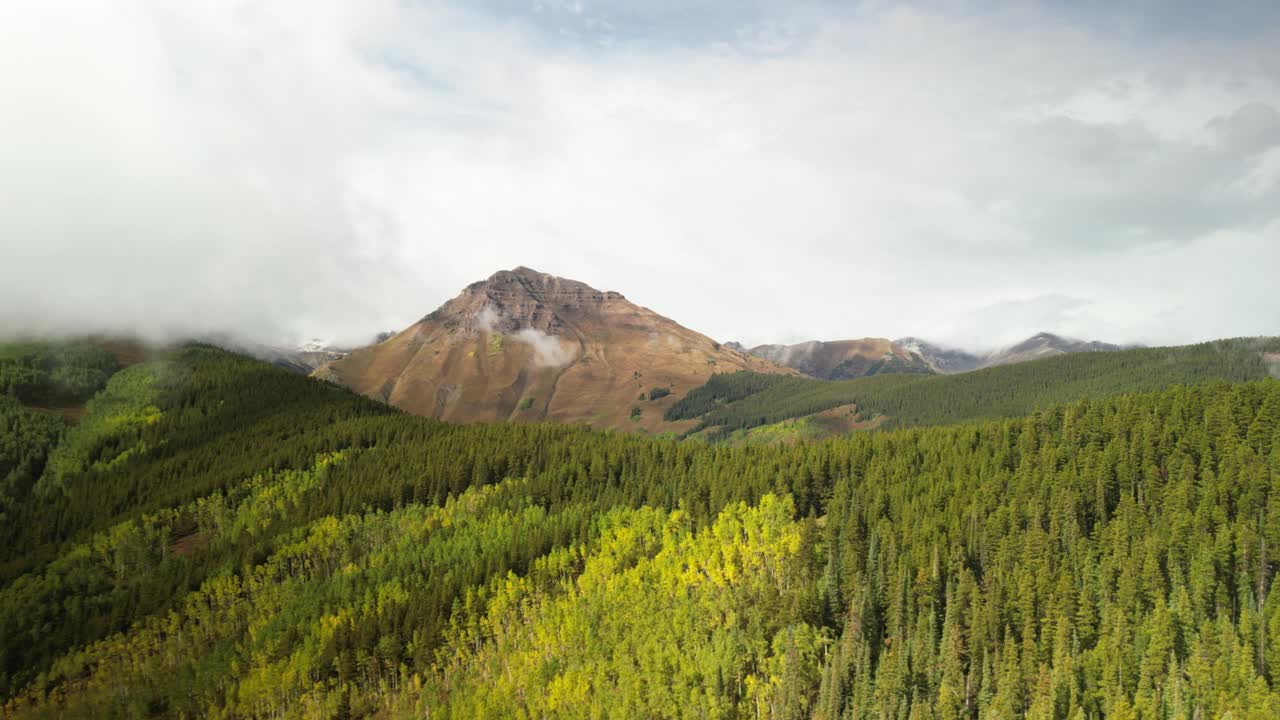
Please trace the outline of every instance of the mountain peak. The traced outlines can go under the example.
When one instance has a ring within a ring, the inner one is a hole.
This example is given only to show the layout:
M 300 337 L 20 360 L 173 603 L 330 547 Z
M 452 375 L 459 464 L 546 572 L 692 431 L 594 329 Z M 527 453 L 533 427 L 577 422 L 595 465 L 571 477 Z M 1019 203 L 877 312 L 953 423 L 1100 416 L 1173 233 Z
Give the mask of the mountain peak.
M 546 273 L 524 266 L 519 266 L 510 270 L 500 270 L 485 280 L 471 284 L 466 291 L 479 292 L 490 292 L 500 295 L 511 293 L 531 295 L 544 300 L 570 296 L 583 300 L 624 300 L 623 294 L 612 291 L 601 291 L 583 282 Z
M 1062 346 L 1070 346 L 1080 342 L 1074 339 L 1046 331 L 1041 331 L 1027 338 L 1006 348 L 1005 352 L 1014 352 L 1037 348 L 1050 348 Z
M 630 305 L 621 293 L 598 290 L 582 282 L 541 272 L 525 266 L 519 266 L 513 269 L 497 271 L 486 279 L 470 284 L 457 296 L 423 319 L 444 322 L 453 326 L 459 325 L 510 332 L 525 328 L 533 328 L 543 332 L 555 334 L 567 321 L 618 304 Z
M 422 320 L 383 343 L 356 352 L 326 366 L 320 376 L 412 412 L 460 422 L 507 420 L 558 420 L 621 428 L 671 429 L 663 412 L 686 392 L 701 385 L 714 373 L 742 370 L 794 374 L 785 368 L 726 349 L 711 339 L 626 300 L 623 295 L 521 266 L 501 271 L 471 285 Z M 667 391 L 647 400 L 639 400 L 656 389 Z
M 518 266 L 509 270 L 505 269 L 495 272 L 482 282 L 487 283 L 492 283 L 509 282 L 513 280 L 540 281 L 544 278 L 554 278 L 556 277 L 525 266 Z
M 1025 340 L 988 355 L 986 361 L 986 366 L 1008 364 L 1068 353 L 1112 351 L 1122 349 L 1122 346 L 1098 341 L 1086 341 L 1046 331 L 1042 331 Z

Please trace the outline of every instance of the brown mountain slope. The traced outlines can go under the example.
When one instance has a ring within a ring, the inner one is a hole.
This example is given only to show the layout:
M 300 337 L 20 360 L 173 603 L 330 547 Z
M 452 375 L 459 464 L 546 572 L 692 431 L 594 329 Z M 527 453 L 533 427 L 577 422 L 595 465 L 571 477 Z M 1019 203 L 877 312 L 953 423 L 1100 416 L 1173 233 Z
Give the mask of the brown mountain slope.
M 358 350 L 317 370 L 315 375 L 414 413 L 453 421 L 552 420 L 657 432 L 681 428 L 661 420 L 668 405 L 716 372 L 744 371 L 794 373 L 773 363 L 727 348 L 650 310 L 630 303 L 619 293 L 596 290 L 584 284 L 520 267 L 466 287 L 459 295 L 411 327 L 374 346 Z M 671 394 L 650 400 L 651 389 L 668 388 Z
M 815 378 L 833 380 L 849 379 L 884 373 L 920 372 L 929 373 L 934 372 L 921 358 L 887 339 L 881 338 L 865 338 L 854 340 L 828 341 L 812 341 L 789 345 L 760 345 L 747 350 L 749 354 L 796 370 Z

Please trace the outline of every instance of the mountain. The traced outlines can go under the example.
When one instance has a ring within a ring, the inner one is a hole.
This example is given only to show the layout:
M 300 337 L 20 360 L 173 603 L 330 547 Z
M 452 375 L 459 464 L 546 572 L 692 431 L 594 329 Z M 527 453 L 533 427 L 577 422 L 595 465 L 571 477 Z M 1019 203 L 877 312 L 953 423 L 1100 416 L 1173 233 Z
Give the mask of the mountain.
M 1125 349 L 1125 346 L 1096 341 L 1085 341 L 1068 338 L 1046 332 L 1041 332 L 1026 340 L 988 355 L 985 360 L 984 366 L 988 367 L 997 365 L 1010 364 L 1070 353 L 1093 352 L 1106 352 Z
M 597 427 L 642 428 L 649 431 L 676 429 L 661 419 L 665 411 L 679 396 L 704 383 L 713 373 L 740 371 L 794 374 L 790 370 L 727 347 L 626 299 L 621 293 L 597 290 L 583 283 L 519 267 L 468 286 L 460 294 L 412 326 L 374 346 L 359 349 L 318 369 L 314 375 L 414 413 L 459 422 L 518 420 L 545 420 L 588 423 Z
M 935 372 L 922 358 L 887 339 L 879 338 L 865 338 L 854 340 L 828 341 L 812 341 L 789 345 L 770 344 L 757 346 L 745 351 L 749 354 L 796 370 L 811 377 L 828 380 L 840 380 L 889 373 L 930 373 Z M 741 348 L 736 342 L 732 345 Z
M 937 372 L 943 374 L 951 374 L 971 371 L 984 366 L 984 356 L 959 349 L 946 347 L 913 337 L 907 337 L 894 341 L 897 345 L 918 357 L 926 364 Z
M 982 368 L 1023 362 L 1066 354 L 1086 352 L 1106 352 L 1139 347 L 1135 345 L 1124 346 L 1096 341 L 1082 341 L 1046 332 L 1040 332 L 1032 337 L 1010 346 L 989 353 L 975 353 L 964 350 L 942 346 L 914 337 L 905 337 L 894 342 L 904 350 L 917 356 L 932 369 L 943 374 L 966 372 Z

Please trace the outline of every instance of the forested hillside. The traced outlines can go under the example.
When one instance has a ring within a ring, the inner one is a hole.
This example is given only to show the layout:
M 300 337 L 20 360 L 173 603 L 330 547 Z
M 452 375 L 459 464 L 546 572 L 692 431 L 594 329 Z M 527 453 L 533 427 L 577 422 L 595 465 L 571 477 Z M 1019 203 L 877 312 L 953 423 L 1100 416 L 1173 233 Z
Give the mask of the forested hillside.
M 1280 338 L 1245 338 L 1178 347 L 1133 349 L 1113 352 L 1082 352 L 947 376 L 885 375 L 831 383 L 807 378 L 766 377 L 744 372 L 720 374 L 686 395 L 667 411 L 667 420 L 700 419 L 692 434 L 714 427 L 716 436 L 853 404 L 863 418 L 883 416 L 888 427 L 935 425 L 982 419 L 1019 416 L 1056 403 L 1214 381 L 1242 382 L 1268 378 L 1270 353 L 1280 352 Z
M 1032 400 L 1046 407 L 1023 417 L 850 435 L 817 443 L 772 447 L 677 442 L 550 424 L 453 425 L 407 415 L 331 386 L 211 348 L 190 347 L 116 373 L 37 479 L 19 491 L 0 540 L 0 690 L 5 718 L 258 717 L 1195 718 L 1280 716 L 1280 593 L 1271 592 L 1280 544 L 1280 382 L 1258 379 L 1242 353 L 1236 383 L 1217 382 L 1212 372 L 1152 394 L 1099 393 L 1094 399 L 1054 405 L 1053 386 Z
M 21 342 L 17 343 L 0 343 L 0 395 L 13 397 L 21 402 L 34 405 L 52 405 L 82 402 L 103 387 L 109 378 L 119 367 L 118 359 L 101 345 L 87 342 Z
M 83 342 L 21 342 L 17 343 L 0 343 L 0 528 L 12 527 L 16 520 L 9 515 L 18 499 L 26 496 L 44 472 L 50 455 L 59 444 L 67 427 L 63 418 L 79 416 L 85 401 L 104 386 L 111 375 L 119 369 L 118 358 L 98 344 Z

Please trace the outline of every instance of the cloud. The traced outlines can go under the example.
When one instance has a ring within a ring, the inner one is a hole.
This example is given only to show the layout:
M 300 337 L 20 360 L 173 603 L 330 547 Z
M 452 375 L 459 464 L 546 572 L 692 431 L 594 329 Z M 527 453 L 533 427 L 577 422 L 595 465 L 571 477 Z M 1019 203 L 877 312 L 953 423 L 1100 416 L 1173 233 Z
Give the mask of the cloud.
M 0 152 L 6 159 L 0 174 L 0 236 L 6 261 L 0 265 L 0 327 L 37 330 L 90 328 L 161 336 L 229 331 L 264 340 L 326 331 L 367 338 L 373 308 L 384 301 L 378 279 L 394 282 L 399 271 L 375 225 L 386 209 L 365 206 L 349 180 L 349 164 L 375 138 L 394 99 L 379 70 L 360 59 L 359 34 L 378 20 L 300 3 L 246 4 L 134 2 L 55 3 L 6 3 L 0 13 L 0 87 L 10 111 L 0 133 Z
M 1231 151 L 1245 157 L 1252 157 L 1280 145 L 1280 113 L 1274 106 L 1259 102 L 1252 102 L 1238 108 L 1226 117 L 1215 117 L 1207 125 L 1218 134 L 1223 145 Z
M 1085 315 L 1091 305 L 1087 299 L 1057 294 L 1049 294 L 1022 299 L 1004 300 L 975 309 L 961 318 L 960 323 L 963 327 L 984 328 L 983 332 L 964 338 L 950 338 L 965 347 L 986 350 L 993 350 L 1026 339 L 1028 328 L 1050 328 L 1069 336 L 1087 336 L 1098 331 L 1096 319 Z
M 715 338 L 755 343 L 879 335 L 998 342 L 1042 329 L 1118 341 L 1177 342 L 1225 335 L 1280 332 L 1280 297 L 1265 268 L 1279 266 L 1280 84 L 1276 25 L 1252 21 L 1240 32 L 1197 31 L 1190 11 L 1114 14 L 1027 2 L 980 12 L 965 6 L 756 2 L 642 3 L 392 2 L 49 1 L 0 6 L 0 89 L 9 108 L 0 138 L 0 329 L 140 329 L 160 334 L 230 331 L 261 341 L 322 336 L 353 340 L 413 322 L 471 282 L 521 263 L 614 290 Z
M 566 365 L 573 360 L 574 356 L 572 349 L 567 349 L 562 341 L 557 337 L 543 332 L 535 328 L 522 328 L 514 334 L 517 339 L 531 346 L 535 353 L 534 360 L 538 365 L 546 367 L 558 367 Z
M 493 333 L 500 318 L 498 312 L 494 310 L 492 306 L 484 305 L 475 316 L 473 320 L 476 329 L 486 333 Z
M 534 352 L 533 360 L 536 365 L 544 367 L 561 367 L 572 361 L 575 355 L 571 346 L 567 348 L 565 343 L 559 338 L 532 327 L 518 328 L 509 335 L 517 340 L 530 346 Z M 503 329 L 512 329 L 518 322 L 507 316 L 505 323 L 502 312 L 491 305 L 485 305 L 477 312 L 472 321 L 475 329 L 485 333 L 508 335 Z

